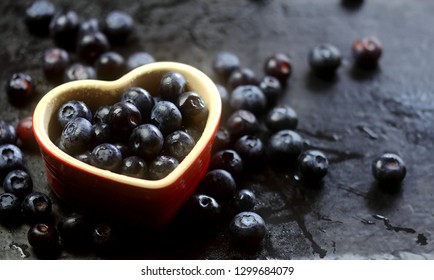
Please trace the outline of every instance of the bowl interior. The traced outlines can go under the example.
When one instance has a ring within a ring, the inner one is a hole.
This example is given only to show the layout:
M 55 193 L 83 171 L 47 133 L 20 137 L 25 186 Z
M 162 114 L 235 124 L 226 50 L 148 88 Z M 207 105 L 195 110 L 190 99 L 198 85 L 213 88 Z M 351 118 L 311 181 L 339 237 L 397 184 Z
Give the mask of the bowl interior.
M 184 64 L 171 62 L 157 62 L 143 66 L 133 70 L 119 79 L 114 81 L 85 80 L 71 82 L 58 86 L 45 95 L 38 104 L 34 112 L 33 121 L 36 138 L 42 149 L 58 160 L 75 168 L 125 184 L 145 188 L 163 188 L 177 180 L 197 159 L 201 153 L 213 140 L 220 120 L 221 110 L 221 102 L 219 93 L 214 83 L 205 74 L 193 67 Z M 122 93 L 130 87 L 142 87 L 152 94 L 156 95 L 161 76 L 169 71 L 176 71 L 183 74 L 187 81 L 187 90 L 195 91 L 203 98 L 208 108 L 209 113 L 206 125 L 200 138 L 193 149 L 174 171 L 161 180 L 150 180 L 138 179 L 118 174 L 91 166 L 80 161 L 60 150 L 55 144 L 61 133 L 61 128 L 56 119 L 57 109 L 68 100 L 80 100 L 85 102 L 93 112 L 101 105 L 113 104 L 119 101 Z

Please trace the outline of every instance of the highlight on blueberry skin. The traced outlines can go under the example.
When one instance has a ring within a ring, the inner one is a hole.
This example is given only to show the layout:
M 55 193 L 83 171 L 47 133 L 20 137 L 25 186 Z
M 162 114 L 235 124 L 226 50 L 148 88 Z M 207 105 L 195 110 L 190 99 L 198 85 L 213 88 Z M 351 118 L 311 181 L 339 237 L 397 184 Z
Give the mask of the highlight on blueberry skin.
M 329 162 L 327 156 L 322 152 L 318 150 L 308 150 L 303 152 L 299 158 L 299 167 L 300 171 L 303 176 L 303 178 L 312 181 L 318 181 L 322 179 L 328 172 Z
M 264 238 L 266 234 L 266 226 L 264 221 L 262 217 L 254 212 L 247 211 L 236 214 L 231 222 L 229 226 L 230 233 L 232 238 L 237 244 L 247 248 L 248 247 L 253 248 L 258 247 Z
M 372 162 L 372 172 L 374 177 L 380 185 L 384 186 L 385 185 L 400 185 L 404 179 L 406 175 L 407 171 L 406 169 L 406 165 L 404 161 L 397 153 L 388 152 L 383 154 L 377 158 Z

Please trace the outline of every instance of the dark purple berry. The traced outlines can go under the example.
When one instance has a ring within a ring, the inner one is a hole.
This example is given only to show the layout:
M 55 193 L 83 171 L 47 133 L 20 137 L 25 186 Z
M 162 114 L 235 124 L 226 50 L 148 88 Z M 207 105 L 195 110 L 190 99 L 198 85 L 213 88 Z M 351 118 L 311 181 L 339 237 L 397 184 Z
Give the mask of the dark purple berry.
M 246 166 L 253 167 L 260 167 L 265 153 L 265 148 L 262 141 L 259 137 L 252 135 L 244 135 L 237 140 L 234 145 L 234 150 L 239 154 Z
M 8 123 L 3 120 L 0 120 L 0 145 L 7 144 L 15 144 L 17 139 L 17 133 L 15 128 L 12 124 Z
M 182 94 L 178 99 L 176 104 L 180 111 L 185 122 L 193 124 L 197 124 L 206 121 L 208 114 L 208 109 L 203 99 L 200 95 L 196 93 L 191 91 L 187 91 Z
M 5 191 L 5 192 L 14 194 L 15 195 L 19 198 L 23 198 L 33 191 L 33 184 L 32 179 L 28 173 L 26 171 L 22 170 L 14 170 L 8 173 L 3 181 L 3 187 Z
M 104 80 L 114 80 L 120 78 L 125 72 L 125 61 L 122 55 L 116 52 L 112 51 L 108 51 L 100 55 L 97 59 L 95 63 L 95 67 L 98 78 Z
M 46 77 L 52 80 L 59 81 L 63 79 L 64 73 L 66 69 L 70 63 L 70 58 L 68 53 L 66 50 L 59 48 L 48 48 L 44 53 L 42 57 L 42 68 Z
M 108 119 L 108 123 L 113 135 L 118 138 L 127 139 L 134 128 L 141 124 L 142 120 L 141 114 L 137 107 L 131 103 L 126 101 L 122 101 L 114 104 L 111 108 L 109 112 Z
M 134 155 L 133 154 L 131 150 L 130 150 L 127 143 L 117 142 L 115 142 L 114 145 L 119 149 L 121 153 L 123 158 L 129 157 Z
M 80 63 L 74 63 L 66 68 L 64 74 L 63 78 L 64 82 L 76 81 L 77 80 L 95 79 L 96 77 L 96 72 L 94 68 Z
M 242 67 L 239 68 L 234 70 L 230 75 L 228 81 L 228 88 L 232 90 L 239 86 L 244 85 L 256 85 L 258 82 L 256 75 L 250 68 Z
M 297 132 L 290 130 L 281 130 L 271 135 L 268 142 L 267 151 L 269 158 L 278 163 L 282 163 L 293 164 L 297 159 L 301 153 L 303 148 L 303 141 L 301 137 Z
M 290 106 L 286 105 L 277 105 L 269 111 L 266 117 L 266 124 L 268 128 L 272 131 L 277 132 L 277 131 L 286 129 L 295 130 L 298 124 L 298 118 L 297 114 Z
M 317 181 L 322 179 L 327 173 L 329 164 L 327 156 L 323 152 L 316 150 L 307 150 L 300 155 L 299 162 L 299 168 L 302 175 L 304 179 L 311 181 Z
M 29 243 L 37 253 L 46 254 L 58 250 L 59 244 L 59 236 L 54 225 L 42 223 L 38 223 L 30 227 L 27 234 L 27 238 Z
M 168 156 L 163 155 L 159 155 L 150 162 L 149 165 L 148 169 L 149 173 L 149 178 L 152 180 L 157 180 L 162 179 L 171 173 L 179 164 L 179 163 L 175 158 Z
M 10 102 L 16 105 L 22 105 L 35 94 L 35 83 L 32 77 L 25 73 L 20 72 L 12 74 L 6 83 L 6 92 L 8 96 Z
M 238 213 L 246 211 L 251 211 L 254 209 L 257 200 L 255 195 L 251 190 L 247 189 L 239 189 L 241 190 L 237 191 L 232 201 L 232 208 L 235 213 Z
M 153 159 L 161 152 L 164 142 L 164 138 L 162 134 L 159 129 L 155 126 L 151 124 L 142 124 L 133 130 L 129 139 L 129 149 L 135 154 L 147 160 Z
M 215 152 L 221 150 L 227 149 L 230 147 L 231 141 L 231 136 L 229 132 L 226 128 L 222 127 L 219 127 L 217 130 L 214 140 L 212 149 L 214 153 Z
M 97 58 L 102 54 L 108 51 L 110 47 L 109 43 L 104 33 L 100 32 L 89 32 L 79 37 L 77 44 L 77 53 L 79 57 L 89 63 L 94 63 Z
M 174 102 L 178 99 L 181 94 L 185 91 L 187 82 L 186 81 L 185 77 L 181 74 L 177 72 L 166 72 L 168 73 L 164 74 L 160 81 L 158 92 L 162 99 Z
M 126 65 L 127 71 L 130 71 L 138 67 L 155 62 L 155 58 L 151 55 L 149 53 L 143 52 L 137 52 L 132 54 L 127 58 Z
M 101 31 L 98 20 L 95 18 L 91 18 L 80 22 L 78 30 L 78 39 L 87 34 L 101 32 Z
M 47 1 L 35 1 L 26 9 L 25 16 L 25 22 L 28 29 L 30 33 L 40 36 L 49 36 L 49 26 L 51 21 L 55 14 L 56 10 L 55 6 L 51 2 Z
M 186 203 L 186 209 L 188 214 L 189 220 L 192 224 L 192 226 L 199 228 L 205 231 L 209 228 L 204 226 L 215 226 L 221 220 L 222 216 L 222 210 L 220 205 L 213 197 L 203 194 L 196 194 L 190 197 Z
M 0 222 L 4 223 L 13 223 L 18 221 L 21 208 L 21 200 L 15 194 L 6 192 L 7 193 L 4 193 L 0 194 Z
M 235 175 L 240 174 L 243 169 L 243 161 L 239 154 L 234 150 L 228 149 L 224 150 L 222 150 L 217 152 L 212 156 L 210 165 L 212 170 L 213 169 L 223 169 L 229 172 L 233 175 Z
M 177 106 L 173 103 L 169 101 L 164 101 L 164 100 L 156 103 L 151 111 L 150 119 L 151 123 L 157 127 L 163 134 L 163 135 L 167 135 L 176 130 L 179 130 L 181 127 L 183 118 L 181 113 Z
M 20 148 L 12 144 L 2 144 L 4 145 L 0 145 L 0 180 L 3 180 L 6 175 L 10 172 L 17 169 L 25 170 L 24 161 L 24 156 Z
M 17 125 L 16 131 L 17 133 L 17 142 L 21 147 L 26 148 L 31 150 L 35 150 L 39 147 L 38 146 L 35 136 L 33 132 L 33 117 L 25 117 L 21 119 L 20 119 Z
M 187 156 L 194 147 L 196 143 L 194 139 L 190 135 L 183 131 L 179 130 L 173 132 L 166 136 L 163 148 L 165 154 L 175 158 L 180 162 Z
M 98 107 L 94 114 L 93 119 L 93 123 L 96 124 L 103 123 L 108 124 L 109 122 L 109 113 L 112 106 L 113 105 L 103 105 L 99 107 Z
M 85 151 L 89 149 L 92 139 L 92 124 L 86 119 L 81 117 L 77 117 L 68 122 L 63 129 L 60 139 L 60 145 L 68 154 L 72 155 L 76 155 Z
M 56 45 L 67 50 L 75 50 L 76 48 L 77 34 L 78 36 L 79 19 L 77 14 L 73 11 L 69 11 L 61 13 L 55 15 L 50 23 L 50 34 L 54 41 Z
M 210 196 L 214 198 L 222 205 L 227 204 L 233 197 L 235 193 L 236 189 L 236 183 L 234 177 L 227 171 L 223 169 L 215 169 L 207 172 L 201 181 L 196 192 Z
M 267 105 L 274 104 L 282 95 L 283 91 L 281 83 L 276 77 L 270 76 L 265 76 L 260 80 L 259 85 L 259 87 L 263 93 L 267 101 Z
M 82 248 L 90 244 L 91 236 L 91 227 L 90 223 L 87 218 L 83 215 L 78 213 L 72 213 L 62 217 L 57 224 L 57 229 L 61 239 L 63 245 L 69 249 Z
M 87 105 L 82 101 L 72 100 L 66 102 L 61 106 L 57 112 L 57 119 L 59 123 L 62 128 L 71 120 L 75 118 L 80 117 L 84 118 L 91 122 L 92 118 L 92 114 L 91 111 Z
M 355 62 L 358 66 L 368 68 L 372 68 L 376 66 L 382 54 L 382 44 L 377 38 L 373 37 L 366 37 L 355 41 L 352 45 L 352 51 Z
M 230 234 L 233 239 L 237 244 L 247 248 L 253 248 L 258 246 L 261 242 L 265 236 L 266 232 L 266 228 L 265 223 L 262 217 L 256 213 L 247 211 L 236 214 L 232 220 L 229 226 Z
M 288 55 L 287 55 L 283 53 L 277 53 L 273 55 L 272 55 L 266 59 L 264 67 L 264 71 L 267 75 L 272 76 L 276 78 L 281 82 L 279 83 L 285 84 L 291 75 L 292 73 L 292 63 Z
M 308 57 L 308 61 L 312 70 L 319 76 L 324 77 L 333 77 L 336 71 L 341 64 L 341 54 L 339 50 L 334 46 L 330 44 L 322 44 L 317 46 L 316 46 L 309 51 Z
M 238 57 L 234 54 L 230 52 L 226 51 L 223 51 L 216 54 L 213 59 L 212 66 L 215 72 L 225 78 L 229 77 L 229 76 L 232 72 L 240 67 L 240 61 Z
M 264 111 L 267 103 L 266 97 L 262 91 L 258 86 L 254 85 L 240 85 L 233 90 L 230 99 L 230 103 L 231 107 L 235 110 L 247 110 L 253 113 L 258 114 Z
M 93 245 L 94 245 L 96 250 L 100 252 L 102 251 L 105 252 L 105 251 L 113 249 L 116 244 L 117 240 L 117 234 L 115 229 L 110 225 L 106 223 L 98 223 L 92 230 L 91 234 L 92 240 Z
M 109 39 L 112 43 L 117 44 L 124 43 L 133 30 L 133 26 L 134 22 L 132 17 L 128 14 L 124 12 L 120 11 L 113 11 L 108 13 L 105 19 L 103 29 Z
M 247 135 L 254 134 L 258 129 L 259 124 L 257 119 L 255 115 L 251 112 L 246 110 L 237 110 L 228 117 L 227 124 L 227 128 L 231 135 L 231 138 L 234 140 L 238 138 L 243 135 Z
M 384 185 L 398 185 L 402 182 L 406 175 L 406 165 L 402 158 L 397 154 L 389 152 L 383 154 L 377 158 L 372 162 L 372 172 L 374 177 L 378 182 L 379 184 Z
M 37 222 L 46 221 L 51 218 L 52 210 L 52 203 L 50 198 L 46 194 L 39 192 L 32 192 L 25 197 L 22 203 L 22 211 L 25 217 L 31 222 Z
M 105 123 L 97 123 L 92 125 L 91 136 L 92 140 L 91 141 L 93 146 L 98 145 L 104 143 L 110 142 L 112 138 L 111 131 L 109 125 Z
M 108 143 L 104 143 L 97 146 L 92 150 L 90 159 L 91 165 L 96 167 L 114 172 L 118 172 L 120 167 L 122 163 L 122 155 L 119 149 L 115 145 Z
M 147 177 L 147 165 L 145 161 L 141 158 L 137 156 L 132 156 L 124 158 L 121 165 L 120 174 L 126 175 L 131 177 L 143 179 Z
M 136 106 L 139 111 L 140 111 L 142 117 L 143 123 L 145 120 L 149 120 L 151 112 L 151 111 L 154 106 L 155 105 L 153 96 L 146 90 L 142 88 L 138 87 L 132 87 L 127 90 L 123 93 L 121 97 L 121 101 L 124 101 L 129 102 Z

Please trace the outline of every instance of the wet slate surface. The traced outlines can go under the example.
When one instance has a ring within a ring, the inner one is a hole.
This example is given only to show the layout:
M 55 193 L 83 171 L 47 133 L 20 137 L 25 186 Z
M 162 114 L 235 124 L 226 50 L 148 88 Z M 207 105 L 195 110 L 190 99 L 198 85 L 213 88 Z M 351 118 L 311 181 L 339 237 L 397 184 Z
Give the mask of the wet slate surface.
M 294 71 L 281 101 L 291 105 L 299 115 L 299 131 L 306 141 L 307 146 L 321 149 L 330 156 L 331 167 L 322 187 L 312 188 L 300 183 L 290 169 L 277 169 L 269 166 L 238 181 L 239 186 L 250 186 L 260 199 L 256 211 L 263 216 L 267 224 L 268 234 L 261 249 L 251 252 L 241 251 L 231 244 L 226 227 L 211 235 L 201 236 L 178 224 L 157 235 L 134 231 L 124 231 L 122 249 L 111 255 L 98 255 L 91 251 L 62 251 L 58 257 L 62 259 L 124 258 L 164 259 L 366 259 L 433 259 L 434 198 L 432 188 L 434 163 L 431 152 L 434 147 L 434 106 L 432 65 L 434 61 L 431 49 L 434 44 L 433 23 L 434 2 L 426 0 L 408 1 L 365 0 L 359 5 L 348 5 L 338 0 L 200 1 L 107 1 L 52 1 L 59 7 L 64 6 L 76 11 L 83 18 L 94 16 L 101 19 L 111 10 L 120 9 L 130 13 L 136 21 L 134 33 L 127 45 L 115 49 L 125 55 L 138 50 L 147 51 L 157 59 L 184 62 L 200 68 L 217 82 L 221 82 L 212 70 L 211 63 L 214 53 L 223 50 L 232 51 L 239 56 L 243 65 L 251 68 L 261 77 L 264 59 L 270 54 L 281 51 L 289 53 L 293 61 Z M 37 97 L 23 107 L 10 106 L 2 89 L 0 100 L 0 117 L 16 125 L 20 118 L 30 116 L 39 97 L 55 86 L 44 78 L 39 63 L 41 52 L 54 44 L 51 39 L 30 36 L 23 23 L 24 9 L 31 1 L 2 1 L 0 24 L 0 79 L 4 82 L 13 71 L 26 71 L 36 79 L 38 91 Z M 395 193 L 385 193 L 376 187 L 370 171 L 372 159 L 385 151 L 397 151 L 408 164 L 407 176 L 401 189 Z M 306 59 L 309 48 L 323 42 L 333 43 L 341 50 L 344 59 L 335 81 L 323 81 L 310 74 Z M 351 56 L 351 42 L 364 35 L 375 35 L 383 42 L 384 53 L 378 69 L 369 72 L 354 68 Z M 13 227 L 0 226 L 0 259 L 38 258 L 29 247 L 26 237 L 28 224 Z M 56 219 L 69 210 L 50 191 L 45 178 L 42 160 L 38 153 L 26 150 L 27 164 L 35 183 L 35 189 L 47 193 L 53 198 Z

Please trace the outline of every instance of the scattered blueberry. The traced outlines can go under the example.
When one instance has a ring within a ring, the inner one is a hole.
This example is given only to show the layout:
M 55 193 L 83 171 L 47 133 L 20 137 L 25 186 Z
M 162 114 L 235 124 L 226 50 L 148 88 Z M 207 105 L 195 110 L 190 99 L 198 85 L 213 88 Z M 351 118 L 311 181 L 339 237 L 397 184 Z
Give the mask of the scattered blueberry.
M 189 198 L 189 199 L 186 203 L 186 207 L 188 215 L 189 220 L 194 227 L 198 227 L 205 231 L 209 229 L 208 227 L 204 227 L 204 225 L 211 226 L 217 225 L 220 220 L 222 216 L 222 209 L 220 205 L 213 197 L 203 194 L 195 194 Z
M 257 200 L 255 195 L 251 190 L 247 189 L 241 189 L 236 192 L 234 197 L 232 201 L 232 208 L 235 213 L 238 213 L 246 211 L 252 211 L 254 208 L 256 204 Z
M 299 167 L 300 171 L 303 176 L 303 178 L 309 181 L 317 181 L 322 179 L 326 175 L 328 171 L 329 163 L 327 156 L 322 152 L 318 150 L 307 150 L 300 155 L 299 162 Z
M 32 192 L 25 197 L 23 201 L 21 206 L 24 216 L 31 222 L 40 222 L 49 220 L 51 218 L 52 210 L 52 203 L 50 198 L 46 194 L 39 192 Z
M 75 50 L 76 48 L 77 34 L 78 36 L 79 20 L 78 15 L 73 11 L 67 11 L 56 14 L 50 22 L 50 35 L 53 39 L 56 45 L 67 50 Z
M 21 72 L 17 72 L 12 74 L 9 78 L 6 83 L 6 92 L 10 102 L 16 105 L 21 105 L 25 103 L 29 99 L 34 96 L 36 86 L 34 81 L 32 77 L 25 73 Z
M 231 141 L 231 136 L 229 130 L 221 126 L 217 129 L 217 131 L 214 140 L 212 149 L 214 152 L 217 151 L 227 149 L 230 147 Z
M 357 65 L 366 68 L 372 68 L 376 66 L 382 54 L 382 44 L 377 38 L 373 37 L 365 37 L 355 41 L 352 45 L 352 51 L 355 62 Z
M 239 154 L 234 150 L 230 149 L 225 149 L 227 150 L 222 150 L 217 152 L 212 156 L 210 165 L 212 170 L 213 169 L 222 169 L 226 170 L 232 174 L 235 175 L 240 174 L 243 169 L 243 161 Z
M 125 41 L 132 32 L 134 22 L 132 17 L 128 14 L 124 12 L 120 11 L 113 11 L 108 13 L 105 19 L 103 29 L 110 41 L 115 44 L 124 43 Z
M 56 81 L 60 81 L 63 79 L 65 70 L 69 66 L 70 62 L 70 58 L 69 54 L 66 50 L 59 48 L 50 48 L 43 52 L 42 61 L 42 68 L 46 77 L 49 79 Z
M 244 135 L 237 140 L 234 145 L 234 150 L 239 154 L 246 166 L 253 167 L 253 168 L 257 167 L 261 167 L 261 163 L 262 163 L 265 152 L 265 148 L 263 143 L 261 139 L 254 135 Z
M 252 112 L 245 110 L 237 110 L 231 114 L 227 120 L 227 129 L 230 133 L 233 140 L 238 138 L 243 135 L 254 134 L 258 129 L 259 123 L 256 117 Z
M 3 181 L 3 187 L 5 191 L 5 192 L 15 194 L 18 198 L 22 199 L 23 198 L 32 192 L 33 188 L 33 184 L 32 179 L 28 173 L 26 171 L 22 170 L 14 170 L 8 173 Z
M 382 185 L 398 185 L 402 182 L 406 175 L 406 165 L 402 158 L 397 154 L 389 152 L 383 154 L 377 158 L 372 162 L 372 172 L 375 179 Z
M 153 56 L 146 52 L 136 52 L 132 54 L 127 58 L 126 65 L 127 71 L 130 71 L 141 66 L 155 62 L 155 58 Z
M 59 236 L 54 225 L 50 224 L 42 223 L 37 223 L 29 228 L 27 235 L 27 238 L 29 243 L 37 253 L 44 254 L 49 254 L 54 252 L 59 249 Z
M 18 141 L 17 142 L 19 146 L 30 150 L 35 150 L 39 147 L 38 146 L 35 136 L 33 132 L 33 117 L 25 117 L 21 119 L 20 119 L 17 125 L 16 132 L 17 130 L 17 137 Z
M 240 67 L 231 72 L 231 73 L 228 79 L 228 87 L 232 90 L 241 85 L 256 85 L 258 82 L 256 75 L 250 68 L 244 67 Z
M 67 82 L 79 80 L 94 79 L 96 78 L 96 73 L 95 69 L 91 66 L 89 66 L 79 63 L 73 63 L 65 69 L 64 75 L 63 78 L 64 82 Z
M 75 212 L 61 217 L 57 224 L 57 229 L 63 246 L 73 249 L 82 248 L 90 244 L 91 238 L 91 228 L 90 221 L 83 215 Z
M 323 44 L 316 46 L 309 51 L 308 57 L 308 61 L 312 70 L 319 76 L 328 78 L 329 77 L 333 77 L 336 71 L 341 64 L 341 54 L 339 50 L 334 46 L 330 44 Z
M 236 183 L 234 177 L 227 171 L 223 169 L 215 169 L 207 172 L 201 181 L 196 191 L 198 193 L 207 195 L 212 197 L 216 199 L 219 203 L 221 205 L 227 204 L 233 197 L 235 193 L 236 189 Z
M 15 194 L 6 192 L 7 193 L 4 193 L 0 194 L 0 222 L 3 223 L 13 223 L 18 221 L 21 208 L 21 200 Z
M 110 47 L 108 40 L 103 32 L 88 32 L 83 35 L 79 37 L 77 44 L 77 53 L 81 59 L 89 63 L 94 63 L 97 58 L 102 54 L 108 51 Z
M 266 99 L 268 105 L 274 104 L 282 95 L 283 91 L 281 83 L 276 77 L 267 75 L 262 78 L 259 82 L 259 87 L 263 93 Z
M 291 75 L 292 73 L 292 64 L 291 60 L 287 54 L 283 53 L 277 53 L 272 55 L 266 59 L 264 67 L 264 71 L 267 75 L 272 76 L 276 78 L 281 82 L 279 83 L 285 84 Z
M 271 109 L 268 113 L 266 117 L 266 124 L 268 128 L 272 131 L 277 132 L 277 131 L 286 129 L 295 130 L 298 124 L 298 118 L 297 114 L 294 109 L 287 105 L 280 104 Z
M 98 57 L 95 63 L 95 68 L 98 78 L 104 80 L 114 80 L 120 78 L 125 72 L 125 61 L 122 55 L 117 52 L 111 51 L 107 51 Z
M 0 145 L 0 180 L 3 180 L 6 175 L 10 172 L 17 169 L 25 170 L 24 156 L 20 148 L 12 144 L 2 144 L 4 145 Z
M 267 101 L 265 95 L 259 87 L 255 85 L 240 85 L 233 90 L 231 94 L 230 101 L 230 106 L 235 110 L 247 110 L 253 113 L 258 114 L 262 113 L 267 105 Z
M 238 57 L 234 53 L 226 51 L 223 51 L 216 54 L 213 59 L 212 66 L 215 72 L 225 78 L 228 78 L 232 72 L 240 67 L 240 61 Z
M 89 18 L 91 19 L 84 20 L 79 23 L 78 32 L 78 39 L 82 38 L 83 36 L 87 34 L 101 32 L 100 25 L 98 19 L 94 18 Z
M 112 250 L 116 244 L 117 240 L 117 234 L 115 228 L 110 225 L 111 224 L 105 223 L 97 223 L 93 228 L 91 232 L 92 242 L 98 252 L 104 252 Z
M 36 1 L 31 4 L 26 10 L 25 15 L 25 22 L 28 29 L 30 33 L 40 36 L 49 36 L 49 29 L 50 23 L 56 12 L 56 8 L 51 2 L 42 0 L 43 1 Z
M 247 211 L 236 214 L 230 223 L 229 228 L 231 236 L 235 242 L 243 247 L 255 248 L 260 245 L 265 236 L 266 232 L 266 228 L 265 223 L 262 217 L 256 213 Z
M 0 120 L 0 145 L 7 144 L 15 144 L 17 139 L 17 133 L 15 128 L 12 124 L 8 123 L 3 120 Z
M 268 143 L 267 149 L 267 153 L 270 159 L 278 163 L 294 164 L 297 159 L 301 153 L 303 148 L 303 140 L 300 135 L 296 132 L 292 130 L 285 129 L 277 132 L 270 136 Z

